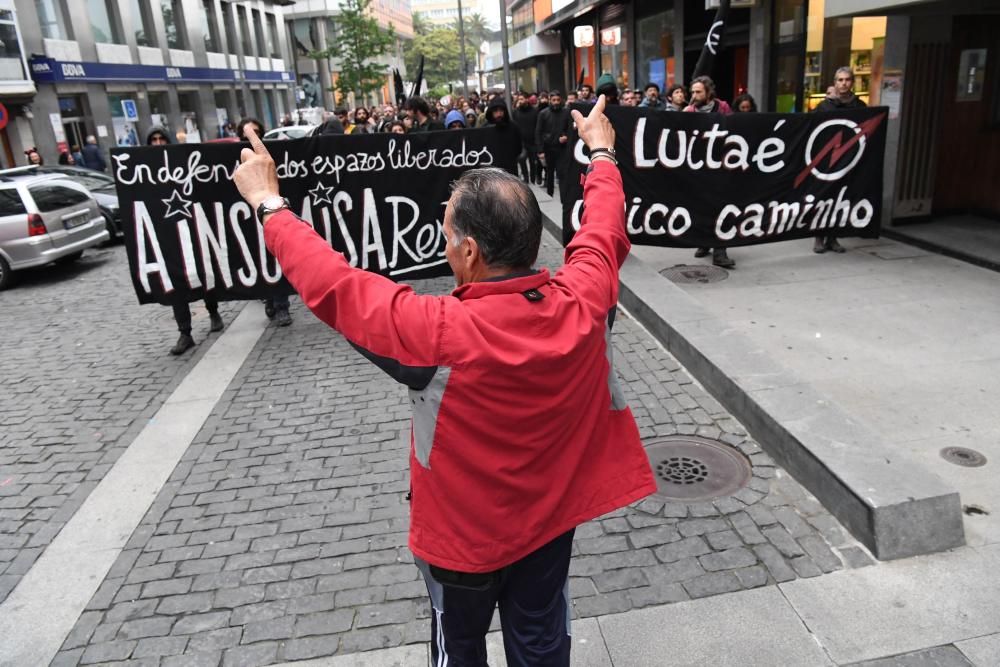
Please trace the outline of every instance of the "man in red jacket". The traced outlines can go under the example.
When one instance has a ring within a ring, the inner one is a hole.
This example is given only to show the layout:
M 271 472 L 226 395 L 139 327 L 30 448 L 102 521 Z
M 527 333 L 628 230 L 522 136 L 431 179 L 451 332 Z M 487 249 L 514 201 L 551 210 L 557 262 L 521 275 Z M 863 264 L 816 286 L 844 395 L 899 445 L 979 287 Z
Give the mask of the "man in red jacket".
M 309 226 L 292 214 L 280 196 L 274 162 L 254 135 L 234 179 L 242 195 L 258 211 L 267 244 L 305 304 L 377 365 L 408 387 L 413 411 L 410 463 L 412 497 L 409 546 L 426 581 L 432 605 L 432 651 L 435 664 L 486 665 L 485 637 L 495 608 L 499 605 L 507 658 L 510 665 L 568 665 L 570 653 L 568 571 L 575 526 L 640 499 L 656 489 L 632 414 L 625 404 L 613 370 L 610 337 L 618 294 L 618 271 L 630 250 L 624 222 L 624 192 L 613 151 L 614 131 L 604 114 L 603 95 L 587 117 L 573 111 L 581 136 L 591 150 L 591 165 L 584 189 L 585 211 L 581 228 L 566 250 L 565 265 L 554 275 L 533 268 L 541 239 L 541 211 L 527 184 L 499 169 L 471 169 L 457 181 L 444 216 L 445 255 L 458 285 L 450 296 L 417 296 L 410 287 L 353 267 Z

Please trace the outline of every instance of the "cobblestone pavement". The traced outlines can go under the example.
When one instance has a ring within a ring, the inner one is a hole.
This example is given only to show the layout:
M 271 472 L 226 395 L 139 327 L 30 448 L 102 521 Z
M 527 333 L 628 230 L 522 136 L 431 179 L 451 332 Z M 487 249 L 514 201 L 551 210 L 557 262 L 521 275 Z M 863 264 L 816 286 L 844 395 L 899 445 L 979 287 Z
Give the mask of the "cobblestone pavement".
M 5 598 L 175 386 L 191 368 L 207 344 L 179 359 L 167 354 L 177 335 L 170 308 L 138 305 L 130 282 L 124 246 L 88 250 L 76 263 L 19 272 L 17 285 L 0 293 L 0 329 L 3 338 L 0 359 L 3 399 L 0 403 L 0 602 Z M 202 342 L 207 334 L 207 311 L 193 308 L 195 337 Z M 224 318 L 230 322 L 241 304 L 223 305 Z
M 374 649 L 429 639 L 427 595 L 406 547 L 409 413 L 404 390 L 371 365 L 293 299 L 294 326 L 286 329 L 268 328 L 90 602 L 53 664 L 127 662 L 138 665 L 257 665 Z M 615 325 L 616 366 L 644 437 L 689 433 L 726 440 L 751 456 L 756 480 L 734 497 L 690 506 L 646 500 L 583 525 L 577 530 L 571 572 L 575 617 L 585 617 L 767 585 L 870 562 L 834 519 L 750 441 L 741 427 L 634 321 L 622 314 Z M 548 236 L 540 263 L 555 268 L 562 252 Z M 447 292 L 451 281 L 443 279 L 419 283 L 421 291 Z

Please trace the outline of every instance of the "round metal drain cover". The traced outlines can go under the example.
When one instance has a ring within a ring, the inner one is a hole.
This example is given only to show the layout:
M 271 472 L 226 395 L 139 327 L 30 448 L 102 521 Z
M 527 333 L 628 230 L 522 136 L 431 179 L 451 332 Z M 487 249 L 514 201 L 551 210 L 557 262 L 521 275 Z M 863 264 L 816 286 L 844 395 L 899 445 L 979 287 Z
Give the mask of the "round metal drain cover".
M 722 268 L 711 265 L 678 265 L 661 270 L 660 274 L 675 283 L 681 283 L 685 284 L 696 283 L 712 283 L 724 280 L 729 277 L 729 273 Z
M 940 455 L 947 461 L 954 464 L 966 467 L 981 467 L 987 463 L 987 459 L 984 455 L 977 451 L 972 449 L 961 447 L 947 447 L 941 450 Z
M 748 484 L 753 476 L 750 461 L 738 450 L 723 443 L 693 436 L 674 436 L 655 441 L 647 445 L 645 449 L 655 476 L 658 489 L 655 495 L 665 500 L 676 501 L 704 501 L 732 495 Z

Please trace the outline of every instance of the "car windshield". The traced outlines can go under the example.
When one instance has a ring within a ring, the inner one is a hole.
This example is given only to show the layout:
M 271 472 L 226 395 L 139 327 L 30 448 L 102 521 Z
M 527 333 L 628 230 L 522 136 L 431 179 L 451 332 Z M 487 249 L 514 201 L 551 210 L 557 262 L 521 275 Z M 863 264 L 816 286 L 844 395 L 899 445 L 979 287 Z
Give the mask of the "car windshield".
M 89 190 L 96 191 L 113 191 L 115 186 L 114 180 L 110 177 L 95 171 L 70 167 L 50 167 L 47 171 L 64 176 L 82 185 Z

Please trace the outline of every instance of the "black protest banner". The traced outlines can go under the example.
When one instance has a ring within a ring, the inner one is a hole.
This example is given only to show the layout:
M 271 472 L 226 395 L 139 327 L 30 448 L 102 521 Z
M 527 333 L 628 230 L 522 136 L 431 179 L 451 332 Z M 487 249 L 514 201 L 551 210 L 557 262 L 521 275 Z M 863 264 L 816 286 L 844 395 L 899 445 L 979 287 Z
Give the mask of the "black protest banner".
M 265 143 L 277 166 L 281 194 L 290 201 L 292 211 L 309 223 L 354 265 L 399 280 L 448 275 L 442 225 L 451 183 L 470 167 L 514 167 L 514 158 L 497 128 L 482 129 L 404 135 L 388 134 L 331 136 Z M 116 181 L 132 279 L 140 302 L 169 304 L 202 298 L 207 294 L 219 300 L 251 299 L 292 292 L 273 256 L 266 250 L 256 215 L 239 194 L 232 179 L 244 143 L 211 143 L 113 149 L 112 171 Z
M 728 115 L 668 112 L 638 108 L 611 106 L 605 111 L 616 132 L 615 148 L 625 191 L 627 229 L 633 244 L 669 247 L 728 247 L 781 241 L 818 235 L 878 237 L 882 204 L 882 177 L 887 109 L 871 108 L 824 114 L 770 114 L 747 113 Z M 589 163 L 585 148 L 574 133 L 570 138 L 562 197 L 564 244 L 569 242 L 582 220 L 582 180 Z

